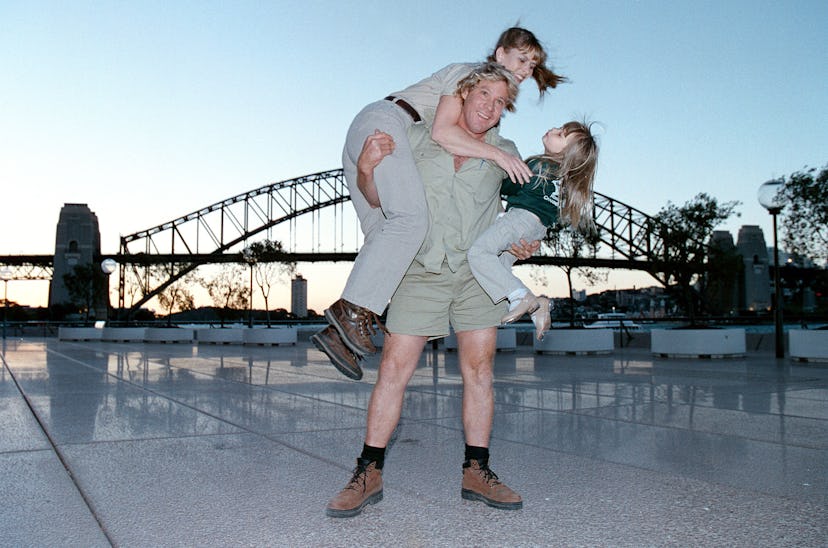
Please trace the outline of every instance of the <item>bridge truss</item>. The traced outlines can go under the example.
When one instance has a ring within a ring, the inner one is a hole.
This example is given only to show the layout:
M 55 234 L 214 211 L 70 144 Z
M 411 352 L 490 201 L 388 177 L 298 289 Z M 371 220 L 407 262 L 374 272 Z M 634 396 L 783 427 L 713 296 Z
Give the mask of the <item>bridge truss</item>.
M 9 280 L 51 280 L 53 276 L 53 256 L 49 255 L 11 255 L 7 256 L 0 256 L 0 268 L 9 271 L 10 275 Z
M 216 203 L 155 227 L 122 237 L 120 252 L 116 258 L 141 283 L 143 297 L 131 306 L 136 309 L 173 283 L 202 264 L 235 262 L 243 263 L 242 249 L 251 242 L 264 238 L 281 241 L 287 252 L 273 259 L 298 262 L 353 260 L 361 242 L 356 216 L 351 207 L 342 207 L 350 198 L 342 169 L 336 169 L 270 184 Z M 542 252 L 528 260 L 528 264 L 572 265 L 645 270 L 664 284 L 667 280 L 659 273 L 670 258 L 660 235 L 663 229 L 656 220 L 637 209 L 602 194 L 595 193 L 594 215 L 602 243 L 594 256 L 576 258 L 555 256 Z M 153 286 L 149 266 L 161 264 L 168 265 L 169 278 Z M 119 304 L 123 308 L 126 269 L 120 269 Z

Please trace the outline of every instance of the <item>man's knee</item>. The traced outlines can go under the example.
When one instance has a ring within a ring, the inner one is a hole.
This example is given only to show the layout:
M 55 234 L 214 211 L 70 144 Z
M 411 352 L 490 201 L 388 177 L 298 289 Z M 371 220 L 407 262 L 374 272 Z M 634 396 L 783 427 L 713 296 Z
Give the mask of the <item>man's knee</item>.
M 396 334 L 386 334 L 385 342 L 379 368 L 379 376 L 378 380 L 393 385 L 406 384 L 418 362 L 425 342 L 425 337 Z
M 490 389 L 494 382 L 494 373 L 493 369 L 494 363 L 494 351 L 490 354 L 486 353 L 477 353 L 473 356 L 460 356 L 460 361 L 463 374 L 464 383 L 481 389 Z
M 491 383 L 493 378 L 493 363 L 496 350 L 496 328 L 491 328 L 462 333 L 458 333 L 458 351 L 461 367 L 470 381 L 474 382 Z
M 484 357 L 480 357 L 472 360 L 467 360 L 465 363 L 465 369 L 470 380 L 473 380 L 478 383 L 487 384 L 491 384 L 493 380 L 493 357 Z

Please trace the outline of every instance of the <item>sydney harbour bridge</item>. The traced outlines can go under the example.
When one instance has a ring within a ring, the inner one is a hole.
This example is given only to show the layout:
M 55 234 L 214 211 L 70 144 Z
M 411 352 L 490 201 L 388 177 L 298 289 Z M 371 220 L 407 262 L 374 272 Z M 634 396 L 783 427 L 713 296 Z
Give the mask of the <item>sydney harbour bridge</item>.
M 350 197 L 342 168 L 303 176 L 266 185 L 201 208 L 162 224 L 121 237 L 119 253 L 103 253 L 100 259 L 111 258 L 119 264 L 119 308 L 137 309 L 172 284 L 202 265 L 221 263 L 244 263 L 243 249 L 251 243 L 265 239 L 281 241 L 283 252 L 263 260 L 302 262 L 353 261 L 361 241 L 357 219 L 349 203 Z M 600 242 L 588 255 L 575 257 L 554 255 L 547 246 L 524 263 L 542 265 L 564 265 L 627 269 L 646 271 L 663 284 L 667 283 L 665 272 L 675 254 L 665 243 L 664 235 L 670 231 L 655 219 L 629 205 L 596 192 L 594 202 L 594 216 Z M 54 255 L 0 256 L 0 266 L 11 269 L 13 279 L 51 279 L 54 272 Z M 142 288 L 141 297 L 130 303 L 125 303 L 125 288 L 128 282 Z M 158 277 L 156 265 L 165 265 L 166 276 Z

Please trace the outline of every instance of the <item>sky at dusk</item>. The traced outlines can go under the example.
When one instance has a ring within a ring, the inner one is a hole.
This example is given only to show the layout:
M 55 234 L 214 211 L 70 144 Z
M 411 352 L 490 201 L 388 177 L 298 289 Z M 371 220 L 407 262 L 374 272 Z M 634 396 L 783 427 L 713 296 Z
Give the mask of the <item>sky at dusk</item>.
M 402 5 L 376 1 L 156 1 L 56 2 L 0 0 L 0 254 L 52 254 L 59 210 L 64 203 L 86 203 L 99 216 L 103 253 L 118 252 L 119 236 L 147 228 L 266 184 L 338 167 L 347 125 L 363 106 L 424 77 L 451 62 L 483 60 L 502 30 L 517 23 L 533 31 L 546 46 L 552 66 L 571 80 L 539 101 L 531 80 L 523 84 L 517 112 L 503 119 L 501 134 L 515 141 L 524 157 L 541 152 L 540 136 L 549 128 L 582 117 L 599 122 L 601 151 L 595 188 L 599 191 L 653 215 L 668 203 L 682 204 L 703 191 L 723 202 L 738 200 L 740 215 L 721 227 L 735 233 L 742 224 L 759 224 L 770 239 L 771 218 L 755 199 L 758 187 L 767 180 L 828 163 L 828 3 L 823 0 L 595 1 L 450 2 L 423 0 Z M 309 307 L 321 310 L 338 296 L 351 265 L 299 264 L 299 270 L 309 281 Z M 11 282 L 9 298 L 23 304 L 45 305 L 46 283 Z M 646 275 L 615 272 L 608 286 L 654 285 Z M 566 291 L 563 275 L 551 274 L 548 293 L 561 297 Z M 276 305 L 290 307 L 287 284 Z

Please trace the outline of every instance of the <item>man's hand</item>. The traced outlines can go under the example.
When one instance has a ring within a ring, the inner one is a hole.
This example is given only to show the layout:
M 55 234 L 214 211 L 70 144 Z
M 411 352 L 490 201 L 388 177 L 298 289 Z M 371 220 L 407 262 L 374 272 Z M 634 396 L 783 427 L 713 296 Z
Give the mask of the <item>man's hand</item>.
M 528 244 L 525 239 L 521 239 L 519 244 L 513 243 L 510 250 L 507 251 L 520 260 L 524 260 L 530 257 L 540 249 L 540 240 L 536 240 Z
M 395 143 L 391 135 L 377 129 L 374 133 L 366 138 L 361 152 L 357 160 L 357 186 L 371 207 L 377 208 L 381 206 L 373 175 L 374 170 L 381 162 L 384 157 L 393 153 L 395 149 Z
M 513 183 L 522 185 L 529 182 L 533 174 L 530 168 L 524 163 L 520 157 L 501 151 L 501 154 L 494 160 L 507 174 L 509 178 Z
M 391 135 L 377 129 L 373 134 L 368 136 L 365 141 L 361 152 L 357 162 L 357 166 L 360 171 L 371 171 L 381 162 L 384 157 L 393 153 L 395 148 L 395 143 Z

